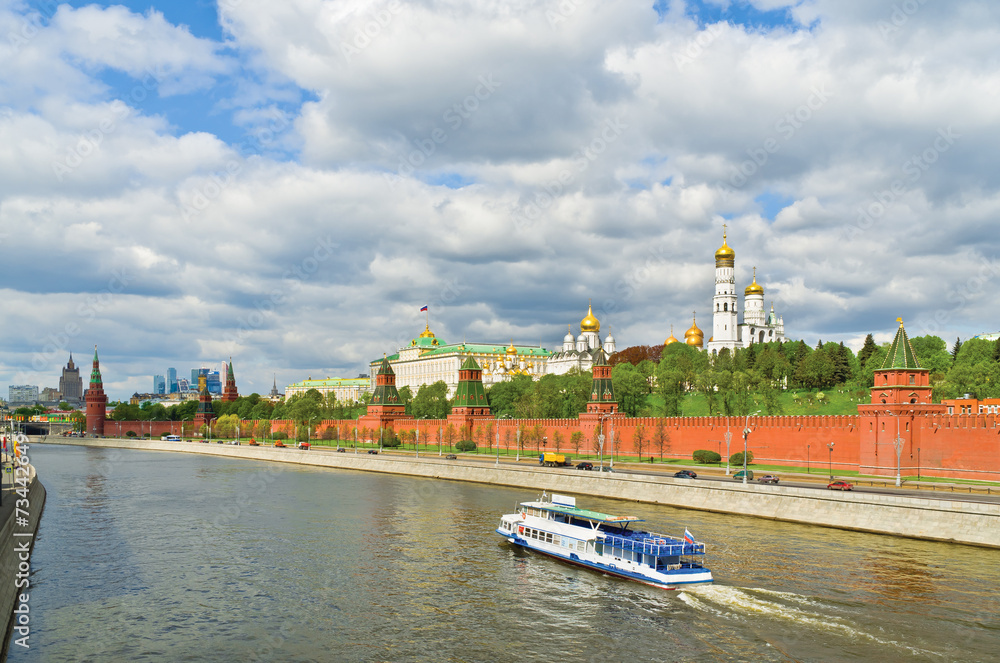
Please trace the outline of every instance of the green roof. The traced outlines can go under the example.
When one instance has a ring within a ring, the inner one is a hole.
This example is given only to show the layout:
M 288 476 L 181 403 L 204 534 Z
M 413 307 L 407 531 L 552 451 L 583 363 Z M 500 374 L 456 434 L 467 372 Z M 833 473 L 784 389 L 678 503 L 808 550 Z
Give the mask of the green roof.
M 438 346 L 421 352 L 418 358 L 456 354 L 505 355 L 507 346 L 503 344 L 493 345 L 461 343 Z M 531 346 L 515 346 L 518 356 L 547 358 L 553 354 L 543 347 Z M 390 362 L 399 360 L 399 353 L 386 357 Z M 374 366 L 381 363 L 381 360 L 372 360 L 369 365 Z
M 899 326 L 897 333 L 892 343 L 881 367 L 882 370 L 889 369 L 921 369 L 915 353 L 911 345 L 903 325 L 902 319 L 898 317 Z
M 461 365 L 460 370 L 481 370 L 481 368 L 472 355 L 469 355 L 463 364 Z
M 643 522 L 643 519 L 631 516 L 617 516 L 580 508 L 567 506 L 546 502 L 526 502 L 521 505 L 536 508 L 540 508 L 552 512 L 559 513 L 590 520 L 596 522 L 622 524 L 620 523 Z
M 288 388 L 303 388 L 334 387 L 368 386 L 370 383 L 370 378 L 327 378 L 325 379 L 308 379 L 289 385 Z

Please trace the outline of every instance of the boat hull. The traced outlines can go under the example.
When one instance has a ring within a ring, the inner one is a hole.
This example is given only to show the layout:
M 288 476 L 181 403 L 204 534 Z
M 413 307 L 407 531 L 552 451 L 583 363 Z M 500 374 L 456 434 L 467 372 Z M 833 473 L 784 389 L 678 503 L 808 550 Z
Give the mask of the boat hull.
M 666 579 L 653 577 L 627 569 L 621 568 L 609 563 L 605 563 L 583 557 L 575 553 L 563 554 L 534 545 L 531 541 L 511 533 L 496 528 L 496 533 L 503 537 L 510 543 L 530 551 L 539 553 L 557 560 L 610 575 L 639 582 L 651 586 L 667 590 L 675 590 L 680 586 L 712 583 L 713 579 L 710 571 L 703 568 L 682 569 L 662 574 L 668 576 Z

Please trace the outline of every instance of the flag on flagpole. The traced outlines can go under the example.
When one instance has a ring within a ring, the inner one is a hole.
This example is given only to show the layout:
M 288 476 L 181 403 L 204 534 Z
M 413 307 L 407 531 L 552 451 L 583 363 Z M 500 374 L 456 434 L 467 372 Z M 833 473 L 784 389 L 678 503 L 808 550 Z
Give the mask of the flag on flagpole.
M 420 309 L 420 312 L 424 312 L 428 311 L 428 306 L 426 305 Z
M 687 528 L 685 528 L 684 537 L 685 542 L 692 544 L 696 543 L 693 536 Z

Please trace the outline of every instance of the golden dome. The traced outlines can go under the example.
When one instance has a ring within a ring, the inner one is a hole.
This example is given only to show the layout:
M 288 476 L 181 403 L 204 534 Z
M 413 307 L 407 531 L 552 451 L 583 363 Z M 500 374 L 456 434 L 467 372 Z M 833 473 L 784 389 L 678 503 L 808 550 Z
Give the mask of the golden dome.
M 509 355 L 516 355 L 518 350 L 514 347 L 512 339 L 511 342 L 510 346 L 506 348 L 506 354 Z
M 727 235 L 725 229 L 724 232 L 723 245 L 715 252 L 716 265 L 717 267 L 726 266 L 730 267 L 734 266 L 735 257 L 735 253 L 732 248 L 729 247 L 726 241 Z
M 429 325 L 425 325 L 425 329 L 419 336 L 419 338 L 433 338 L 435 337 L 434 333 L 429 330 Z
M 704 335 L 701 329 L 697 325 L 694 315 L 692 325 L 685 333 L 685 344 L 701 348 L 704 343 Z
M 745 290 L 745 296 L 758 295 L 763 296 L 764 292 L 763 288 L 756 281 L 756 269 L 754 266 L 754 274 L 753 281 Z
M 597 318 L 592 314 L 592 306 L 588 303 L 588 313 L 581 321 L 580 328 L 581 326 L 581 332 L 600 332 L 600 324 Z
M 664 345 L 668 345 L 670 344 L 679 342 L 679 340 L 674 336 L 673 331 L 673 327 L 671 324 L 671 332 L 669 337 L 664 341 Z

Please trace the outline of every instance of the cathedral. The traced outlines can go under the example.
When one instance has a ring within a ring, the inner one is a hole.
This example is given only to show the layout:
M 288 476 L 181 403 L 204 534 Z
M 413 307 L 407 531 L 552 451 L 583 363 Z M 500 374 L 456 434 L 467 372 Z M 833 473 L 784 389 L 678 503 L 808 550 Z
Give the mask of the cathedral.
M 602 349 L 609 356 L 615 352 L 616 346 L 614 337 L 609 333 L 602 343 L 600 336 L 600 322 L 593 314 L 590 304 L 587 314 L 580 322 L 581 333 L 575 339 L 570 328 L 564 338 L 561 351 L 552 354 L 547 361 L 546 373 L 559 375 L 567 373 L 572 369 L 576 368 L 581 371 L 590 371 L 596 357 Z
M 743 321 L 739 322 L 739 306 L 735 276 L 735 252 L 727 243 L 727 235 L 724 229 L 723 244 L 715 253 L 715 293 L 713 300 L 712 336 L 708 339 L 707 350 L 714 355 L 724 348 L 728 348 L 731 352 L 738 348 L 745 348 L 754 343 L 785 342 L 783 319 L 775 314 L 772 303 L 769 314 L 764 311 L 764 289 L 756 280 L 756 267 L 752 283 L 745 288 Z M 684 342 L 700 349 L 704 348 L 704 333 L 693 318 L 692 325 L 685 334 Z M 664 346 L 678 341 L 671 330 L 671 336 L 666 339 Z

